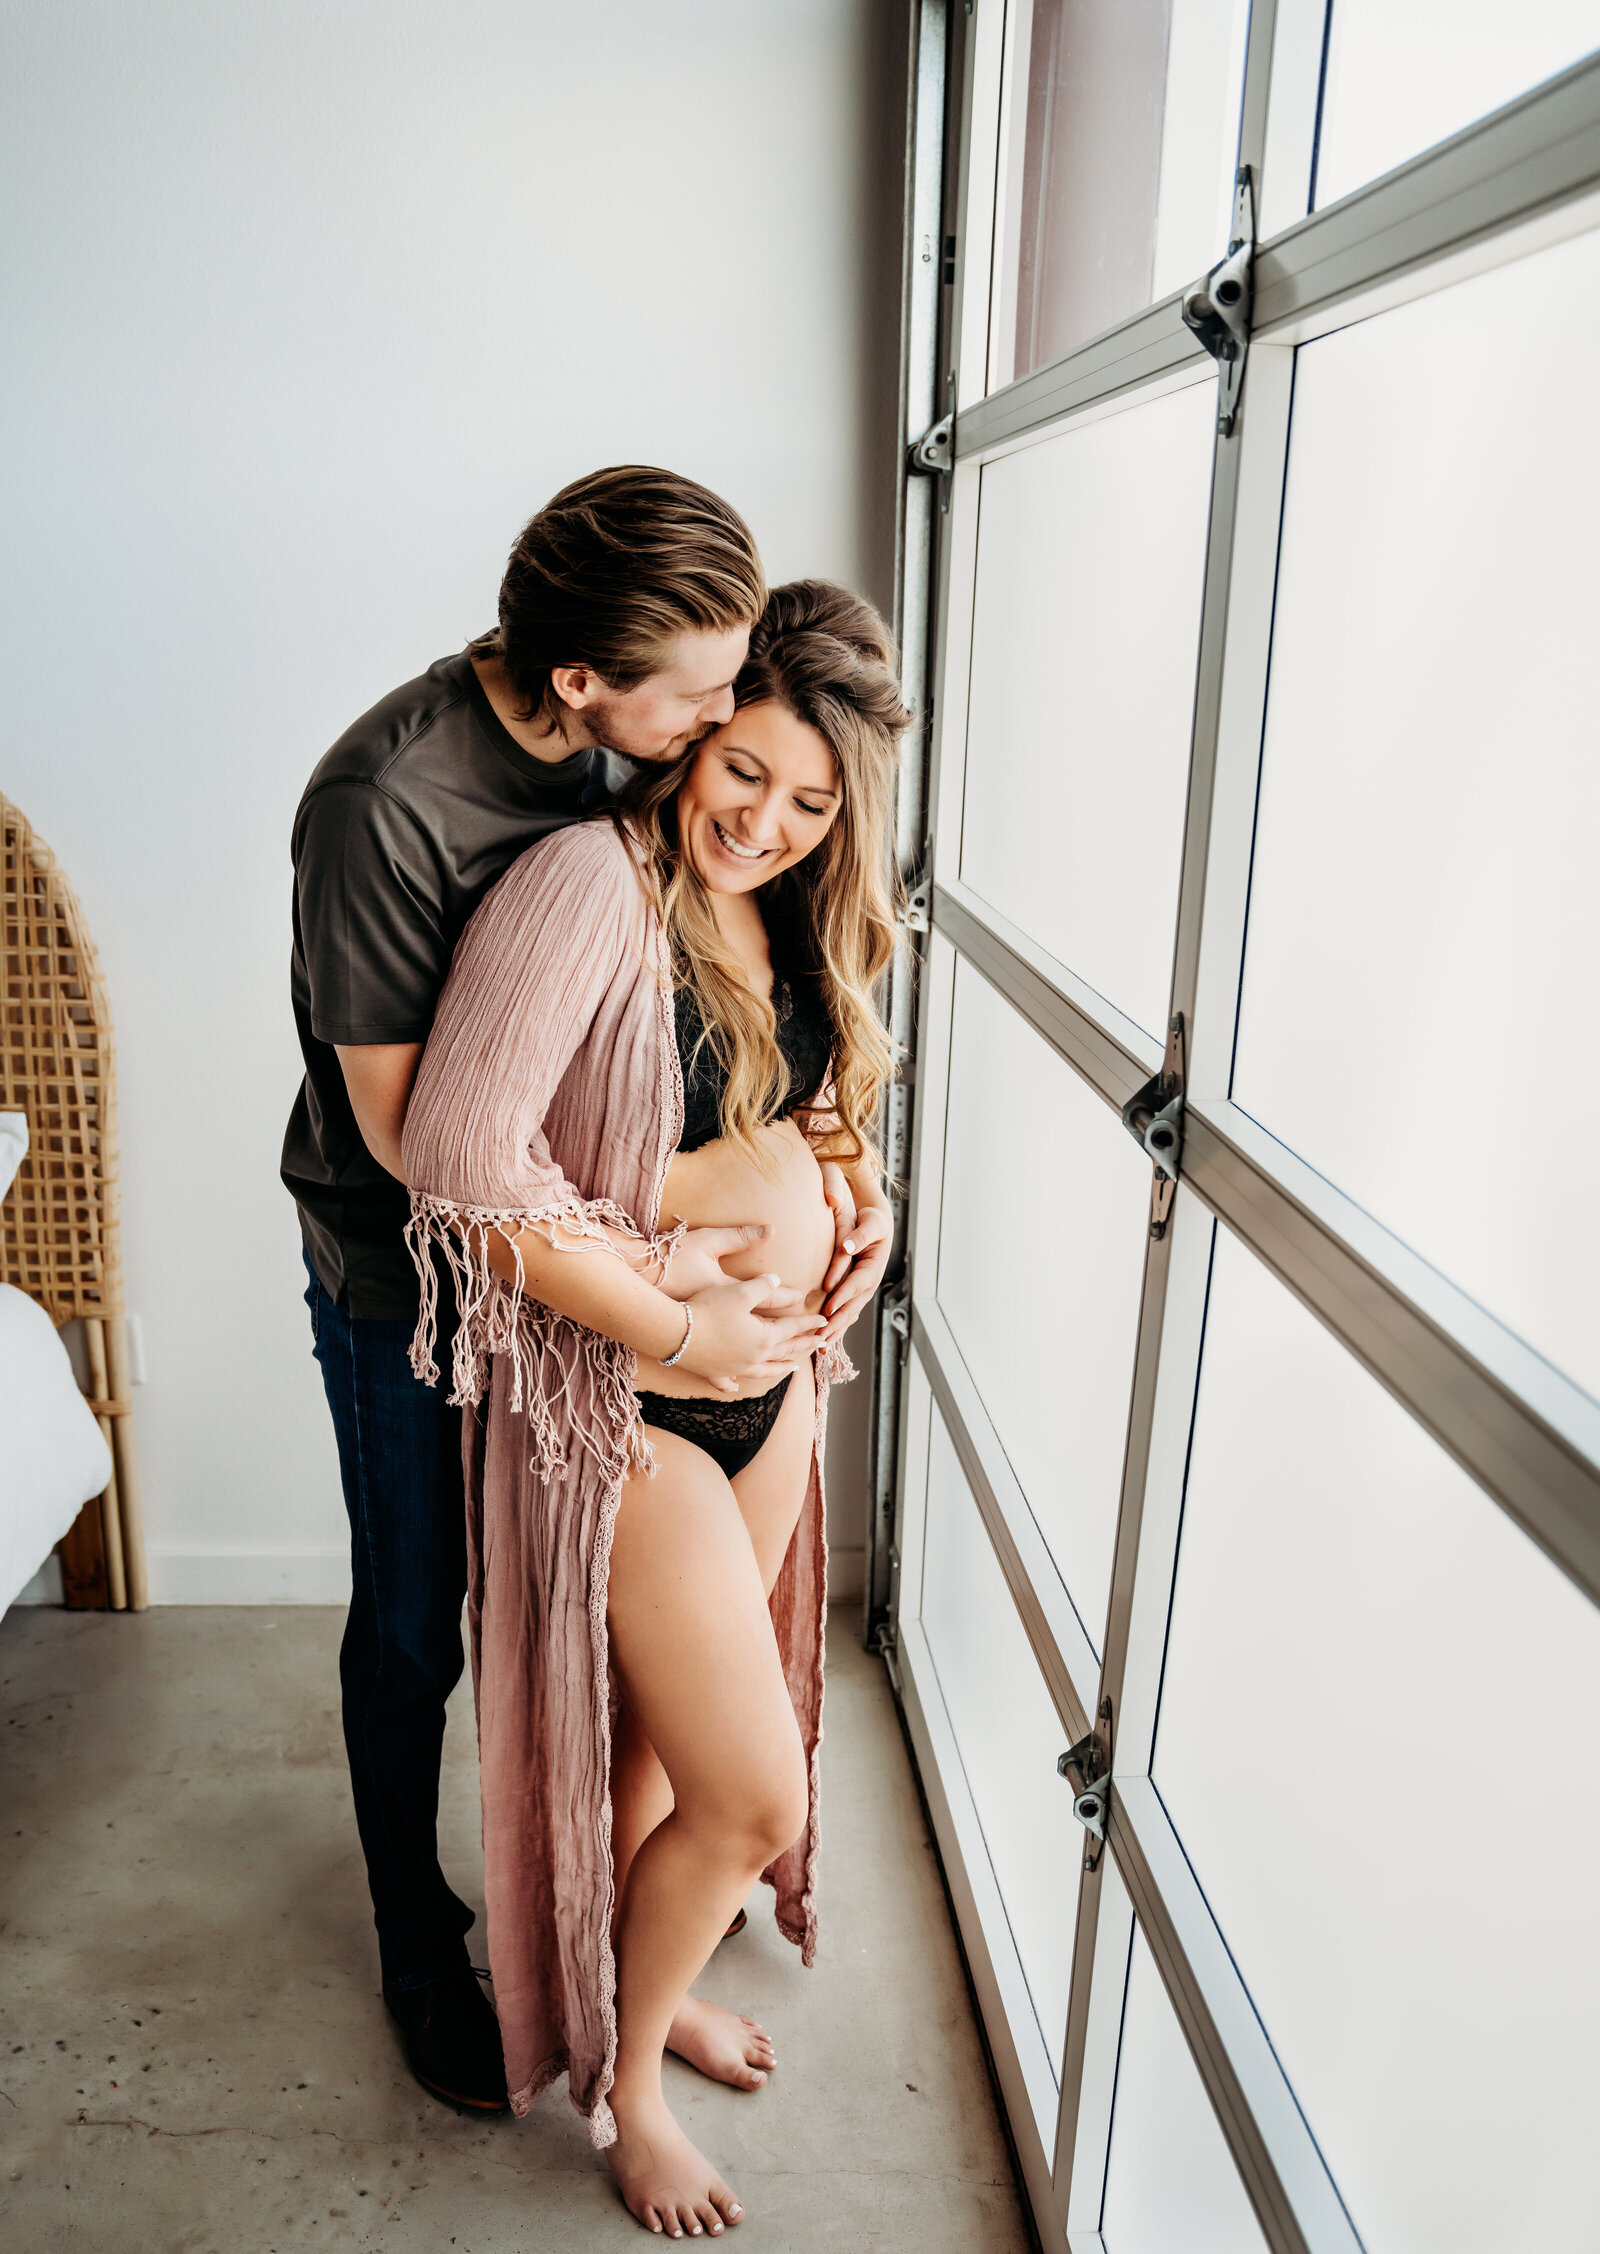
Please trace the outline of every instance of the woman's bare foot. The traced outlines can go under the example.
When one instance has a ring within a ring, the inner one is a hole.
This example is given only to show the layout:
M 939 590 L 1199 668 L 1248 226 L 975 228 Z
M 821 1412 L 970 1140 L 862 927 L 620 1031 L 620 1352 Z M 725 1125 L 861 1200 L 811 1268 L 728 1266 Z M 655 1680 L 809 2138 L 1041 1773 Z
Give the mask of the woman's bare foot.
M 667 2048 L 709 2077 L 740 2089 L 758 2090 L 776 2064 L 772 2043 L 758 2022 L 689 1993 L 681 2001 L 667 2036 Z
M 618 2132 L 616 2141 L 605 2150 L 607 2160 L 629 2211 L 649 2229 L 672 2237 L 718 2235 L 742 2219 L 744 2209 L 713 2167 L 685 2136 L 661 2097 L 644 2104 L 620 2102 L 614 2089 L 611 2102 Z

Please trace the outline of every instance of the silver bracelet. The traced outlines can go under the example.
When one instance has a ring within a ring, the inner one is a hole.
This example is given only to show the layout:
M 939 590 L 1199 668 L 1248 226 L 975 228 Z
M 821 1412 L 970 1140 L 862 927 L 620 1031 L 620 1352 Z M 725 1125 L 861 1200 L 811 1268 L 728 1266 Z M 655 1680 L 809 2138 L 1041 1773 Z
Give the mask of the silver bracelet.
M 662 1359 L 658 1366 L 669 1369 L 680 1362 L 689 1345 L 693 1328 L 693 1302 L 685 1302 L 686 1321 L 683 1336 L 676 1350 L 669 1356 Z

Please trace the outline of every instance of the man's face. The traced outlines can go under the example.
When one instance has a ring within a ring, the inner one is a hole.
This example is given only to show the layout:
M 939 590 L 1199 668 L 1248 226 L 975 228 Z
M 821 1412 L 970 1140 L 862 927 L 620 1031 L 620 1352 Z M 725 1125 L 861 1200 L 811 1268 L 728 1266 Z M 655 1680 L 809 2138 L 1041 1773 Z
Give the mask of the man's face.
M 733 714 L 732 684 L 748 652 L 749 628 L 741 627 L 729 631 L 686 631 L 671 644 L 662 667 L 632 689 L 619 692 L 606 688 L 592 676 L 583 711 L 584 723 L 596 741 L 640 761 L 662 764 L 675 758 L 712 729 L 726 723 Z

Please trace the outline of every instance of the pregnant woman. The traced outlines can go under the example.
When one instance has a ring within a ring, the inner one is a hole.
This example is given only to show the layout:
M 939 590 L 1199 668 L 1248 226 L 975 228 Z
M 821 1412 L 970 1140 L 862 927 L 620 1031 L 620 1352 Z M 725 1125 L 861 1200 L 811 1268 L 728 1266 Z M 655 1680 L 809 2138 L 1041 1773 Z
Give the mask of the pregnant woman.
M 846 591 L 811 581 L 777 590 L 754 634 L 731 721 L 665 774 L 650 772 L 624 810 L 547 838 L 513 865 L 468 926 L 442 997 L 405 1123 L 404 1154 L 424 1301 L 416 1365 L 431 1377 L 433 1247 L 453 1269 L 460 1310 L 452 1377 L 468 1418 L 469 1603 L 479 1714 L 490 1949 L 513 2107 L 522 2114 L 562 2071 L 638 2220 L 670 2236 L 719 2234 L 743 2209 L 666 2108 L 660 2062 L 668 2044 L 722 2079 L 757 2088 L 773 2055 L 762 2031 L 693 1998 L 689 1988 L 759 1874 L 774 1884 L 779 1928 L 813 1960 L 825 1559 L 821 1459 L 828 1380 L 851 1373 L 835 1341 L 882 1275 L 888 1227 L 871 1130 L 892 1057 L 872 996 L 895 942 L 888 834 L 902 708 L 882 620 Z M 871 1250 L 838 1286 L 822 1163 L 842 1167 Z

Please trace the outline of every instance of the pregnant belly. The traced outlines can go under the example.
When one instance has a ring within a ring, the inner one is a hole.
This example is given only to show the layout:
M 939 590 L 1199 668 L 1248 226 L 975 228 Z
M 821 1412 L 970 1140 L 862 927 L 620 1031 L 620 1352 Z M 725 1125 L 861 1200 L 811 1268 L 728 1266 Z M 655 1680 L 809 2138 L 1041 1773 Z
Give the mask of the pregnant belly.
M 822 1285 L 834 1246 L 834 1220 L 823 1196 L 821 1168 L 798 1129 L 788 1120 L 761 1130 L 760 1142 L 775 1171 L 768 1177 L 728 1143 L 718 1140 L 692 1152 L 676 1154 L 669 1165 L 661 1199 L 659 1226 L 667 1227 L 677 1218 L 694 1227 L 764 1222 L 770 1233 L 762 1242 L 729 1258 L 723 1268 L 730 1279 L 747 1279 L 776 1273 L 784 1286 L 804 1292 L 806 1307 L 813 1312 L 822 1305 Z M 641 1389 L 678 1396 L 702 1396 L 710 1391 L 703 1381 L 678 1368 L 666 1369 L 641 1357 L 637 1382 Z M 752 1394 L 767 1390 L 759 1381 L 747 1388 Z

